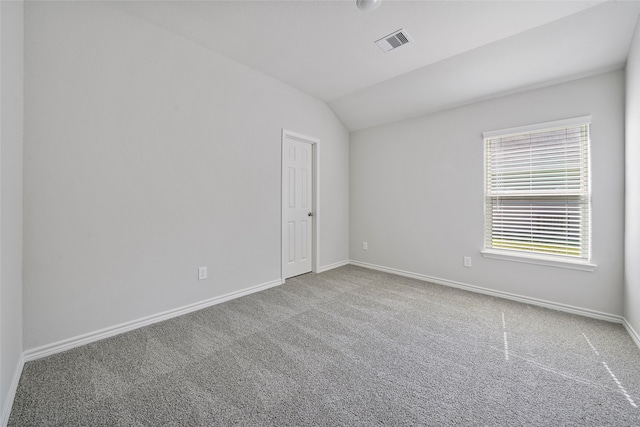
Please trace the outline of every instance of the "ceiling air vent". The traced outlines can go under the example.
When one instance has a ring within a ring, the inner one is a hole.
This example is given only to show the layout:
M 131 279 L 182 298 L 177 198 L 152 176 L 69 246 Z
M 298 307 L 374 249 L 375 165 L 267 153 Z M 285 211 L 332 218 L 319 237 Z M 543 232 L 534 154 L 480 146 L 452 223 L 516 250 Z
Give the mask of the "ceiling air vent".
M 381 48 L 384 52 L 388 52 L 394 49 L 410 42 L 411 40 L 408 35 L 404 29 L 400 29 L 374 42 L 376 45 Z

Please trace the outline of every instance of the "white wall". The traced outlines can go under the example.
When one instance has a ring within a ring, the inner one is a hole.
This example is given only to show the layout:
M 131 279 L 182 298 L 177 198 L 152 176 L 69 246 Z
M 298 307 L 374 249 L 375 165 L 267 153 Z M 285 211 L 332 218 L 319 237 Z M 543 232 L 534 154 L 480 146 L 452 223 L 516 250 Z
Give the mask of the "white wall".
M 286 85 L 120 10 L 114 4 L 69 2 L 28 2 L 25 7 L 25 87 L 24 338 L 26 350 L 280 279 L 281 128 L 320 138 L 320 267 L 348 260 L 348 132 L 325 104 Z M 197 266 L 208 266 L 209 280 L 197 281 Z
M 9 415 L 10 408 L 22 362 L 22 168 L 23 144 L 23 2 L 9 2 L 1 1 L 0 6 L 0 181 L 0 359 L 0 398 L 1 422 L 5 422 Z
M 499 98 L 414 119 L 352 133 L 350 147 L 350 257 L 355 261 L 485 288 L 619 316 L 623 313 L 624 131 L 624 78 L 622 70 L 542 89 Z M 591 138 L 593 209 L 593 261 L 599 266 L 593 273 L 483 258 L 480 253 L 483 243 L 483 145 L 482 132 L 579 116 L 592 115 Z M 472 256 L 473 268 L 463 268 L 463 256 Z M 368 241 L 368 250 L 362 250 L 362 241 Z
M 625 198 L 625 257 L 624 296 L 625 300 L 624 315 L 627 321 L 635 331 L 636 335 L 640 339 L 640 316 L 640 24 L 637 24 L 628 58 L 626 72 L 626 135 Z

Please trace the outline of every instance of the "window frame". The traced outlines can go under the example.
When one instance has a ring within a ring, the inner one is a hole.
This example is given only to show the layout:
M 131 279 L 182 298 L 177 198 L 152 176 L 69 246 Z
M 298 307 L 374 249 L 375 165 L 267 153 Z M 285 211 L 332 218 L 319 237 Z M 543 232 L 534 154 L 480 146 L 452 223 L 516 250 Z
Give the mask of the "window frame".
M 486 258 L 504 260 L 585 271 L 594 271 L 597 265 L 592 263 L 591 220 L 592 207 L 591 196 L 590 130 L 591 116 L 583 116 L 573 118 L 510 128 L 491 131 L 483 133 L 484 171 L 484 213 L 483 236 L 483 249 L 480 253 Z M 488 164 L 488 144 L 490 139 L 529 133 L 549 131 L 569 127 L 581 127 L 588 126 L 587 143 L 587 219 L 586 244 L 588 251 L 588 258 L 579 258 L 566 255 L 555 255 L 539 252 L 487 247 L 487 233 L 493 236 L 492 225 L 487 222 L 491 219 L 486 215 L 490 196 L 488 188 L 489 171 Z

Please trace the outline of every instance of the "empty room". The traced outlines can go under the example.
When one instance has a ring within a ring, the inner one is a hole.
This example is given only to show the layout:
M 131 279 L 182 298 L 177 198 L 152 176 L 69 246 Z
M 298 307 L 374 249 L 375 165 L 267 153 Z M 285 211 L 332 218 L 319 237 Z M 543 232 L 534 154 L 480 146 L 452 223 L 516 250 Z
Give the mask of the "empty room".
M 414 1 L 392 0 L 67 1 L 1 0 L 0 7 L 0 420 L 1 426 L 424 425 L 640 425 L 640 1 Z

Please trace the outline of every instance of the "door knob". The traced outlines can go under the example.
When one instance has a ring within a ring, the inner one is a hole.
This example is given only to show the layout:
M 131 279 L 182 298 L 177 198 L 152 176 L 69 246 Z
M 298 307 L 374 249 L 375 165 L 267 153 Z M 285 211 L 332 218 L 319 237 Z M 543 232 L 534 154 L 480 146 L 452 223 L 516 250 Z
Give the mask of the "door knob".
M 309 212 L 308 215 L 309 217 L 313 217 L 313 213 L 311 212 Z

